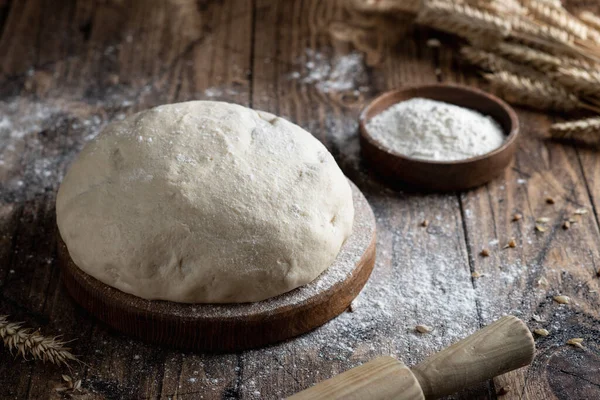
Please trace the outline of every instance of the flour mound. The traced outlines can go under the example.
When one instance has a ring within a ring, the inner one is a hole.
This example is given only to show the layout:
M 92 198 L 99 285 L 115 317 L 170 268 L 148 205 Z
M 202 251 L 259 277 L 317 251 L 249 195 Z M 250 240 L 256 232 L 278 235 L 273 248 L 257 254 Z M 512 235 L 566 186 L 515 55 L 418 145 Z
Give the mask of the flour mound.
M 414 98 L 409 100 L 395 104 L 370 120 L 367 124 L 367 129 L 374 139 L 396 152 L 412 158 L 438 161 L 451 161 L 465 159 L 485 154 L 496 149 L 506 140 L 501 128 L 496 121 L 473 110 L 442 102 L 421 98 Z

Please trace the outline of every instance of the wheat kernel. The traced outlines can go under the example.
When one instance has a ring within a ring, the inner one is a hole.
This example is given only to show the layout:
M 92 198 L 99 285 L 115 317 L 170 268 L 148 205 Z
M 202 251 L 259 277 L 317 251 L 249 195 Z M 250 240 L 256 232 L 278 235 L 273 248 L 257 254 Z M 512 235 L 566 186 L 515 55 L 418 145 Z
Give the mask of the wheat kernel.
M 536 335 L 545 337 L 549 335 L 549 331 L 545 329 L 541 328 L 540 329 L 536 329 L 533 331 Z
M 582 344 L 582 343 L 584 339 L 582 338 L 570 338 L 566 343 L 566 344 L 583 349 L 584 347 Z
M 562 295 L 558 295 L 553 297 L 553 300 L 560 304 L 570 304 L 570 298 L 567 296 Z
M 540 232 L 545 232 L 546 230 L 546 228 L 538 224 L 538 225 L 535 226 L 535 229 Z
M 515 213 L 513 216 L 512 221 L 517 221 L 521 220 L 523 216 L 519 213 Z

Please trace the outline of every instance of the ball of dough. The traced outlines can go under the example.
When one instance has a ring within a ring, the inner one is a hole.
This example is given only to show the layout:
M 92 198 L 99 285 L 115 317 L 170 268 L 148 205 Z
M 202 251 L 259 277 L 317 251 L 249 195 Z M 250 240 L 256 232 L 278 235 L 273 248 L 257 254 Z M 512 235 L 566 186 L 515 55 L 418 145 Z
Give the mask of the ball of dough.
M 189 303 L 227 303 L 260 301 L 286 292 L 312 281 L 332 263 L 352 229 L 354 211 L 349 183 L 326 148 L 310 134 L 298 126 L 274 115 L 223 102 L 193 101 L 156 107 L 110 125 L 86 146 L 70 168 L 58 192 L 56 208 L 58 227 L 74 263 L 85 272 L 108 285 L 139 297 Z

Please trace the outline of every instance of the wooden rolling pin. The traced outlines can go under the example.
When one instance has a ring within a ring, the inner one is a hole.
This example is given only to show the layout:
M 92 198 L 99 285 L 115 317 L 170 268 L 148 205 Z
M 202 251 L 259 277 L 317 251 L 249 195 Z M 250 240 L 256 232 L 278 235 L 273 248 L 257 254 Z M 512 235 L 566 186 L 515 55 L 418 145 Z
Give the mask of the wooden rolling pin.
M 308 389 L 291 396 L 289 400 L 341 399 L 358 400 L 380 400 L 387 399 L 412 400 L 435 399 L 458 391 L 501 374 L 527 365 L 532 361 L 535 349 L 534 340 L 527 326 L 518 317 L 506 316 L 442 351 L 433 355 L 411 369 L 407 367 L 401 362 L 389 356 L 381 357 L 322 382 Z

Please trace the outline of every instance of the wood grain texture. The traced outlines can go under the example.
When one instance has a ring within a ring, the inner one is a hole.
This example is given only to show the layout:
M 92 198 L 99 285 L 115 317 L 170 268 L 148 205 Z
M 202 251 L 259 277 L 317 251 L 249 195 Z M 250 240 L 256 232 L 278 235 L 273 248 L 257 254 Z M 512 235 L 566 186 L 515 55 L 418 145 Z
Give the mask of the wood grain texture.
M 465 193 L 437 195 L 389 188 L 360 161 L 356 118 L 369 100 L 383 91 L 420 83 L 455 82 L 487 88 L 474 71 L 460 64 L 453 45 L 456 39 L 420 28 L 409 30 L 409 36 L 387 52 L 383 64 L 356 72 L 351 90 L 321 90 L 306 78 L 312 50 L 330 64 L 353 49 L 330 39 L 326 28 L 344 16 L 337 1 L 301 0 L 143 1 L 101 0 L 0 0 L 0 118 L 11 121 L 11 130 L 0 127 L 0 312 L 49 334 L 64 334 L 86 365 L 74 369 L 72 375 L 83 379 L 83 399 L 173 398 L 184 399 L 272 399 L 288 396 L 327 378 L 382 355 L 391 355 L 411 366 L 458 339 L 450 326 L 457 322 L 470 333 L 507 312 L 525 319 L 530 328 L 547 327 L 551 335 L 536 339 L 538 351 L 531 367 L 510 373 L 452 398 L 495 399 L 500 387 L 511 387 L 501 399 L 600 399 L 599 284 L 594 270 L 598 268 L 599 216 L 598 149 L 550 142 L 544 138 L 547 125 L 560 118 L 518 109 L 523 132 L 513 167 L 486 186 Z M 56 256 L 54 196 L 65 169 L 83 145 L 109 121 L 158 104 L 192 99 L 222 99 L 280 114 L 308 129 L 328 147 L 344 171 L 368 198 L 378 222 L 378 263 L 354 310 L 297 339 L 261 349 L 223 355 L 184 352 L 153 346 L 115 333 L 73 303 L 62 285 Z M 33 362 L 22 362 L 0 349 L 0 399 L 60 398 L 54 390 L 65 370 Z M 453 318 L 432 311 L 420 290 L 430 289 L 442 266 L 454 268 L 454 275 L 445 274 L 438 296 L 475 290 L 476 297 Z M 567 231 L 560 230 L 561 219 L 580 206 L 590 211 Z M 409 328 L 424 321 L 438 327 L 429 337 L 417 337 Z M 599 12 L 596 1 L 571 0 L 566 5 Z M 545 233 L 534 232 L 536 217 L 547 216 L 553 221 Z M 570 337 L 585 337 L 586 350 L 563 346 Z M 550 300 L 558 292 L 572 297 L 573 303 L 563 307 Z M 361 326 L 369 314 L 383 314 L 395 325 L 373 320 Z M 424 45 L 429 37 L 441 38 L 443 45 L 439 51 Z M 402 287 L 402 295 L 422 302 L 402 302 L 390 291 Z M 381 311 L 375 303 L 387 289 L 390 294 Z M 501 249 L 512 236 L 517 240 L 517 249 Z M 510 222 L 515 211 L 525 215 L 520 223 Z M 490 258 L 477 256 L 482 247 L 490 248 Z M 432 221 L 426 230 L 418 225 L 426 218 Z M 547 196 L 556 198 L 554 207 L 544 203 Z M 484 275 L 476 279 L 469 276 L 476 271 Z M 537 285 L 545 277 L 547 285 Z
M 392 357 L 387 356 L 376 359 L 338 375 L 288 398 L 290 400 L 361 400 L 366 399 L 379 400 L 383 399 L 412 400 L 425 400 L 423 393 L 416 378 L 408 367 Z
M 534 357 L 535 347 L 532 335 L 525 323 L 514 316 L 505 316 L 471 335 L 462 339 L 451 346 L 430 356 L 420 363 L 410 369 L 400 362 L 391 357 L 381 357 L 326 380 L 289 398 L 294 400 L 309 399 L 371 399 L 375 400 L 394 399 L 403 400 L 436 399 L 453 393 L 504 373 L 529 365 Z
M 413 373 L 417 377 L 426 399 L 435 399 L 450 394 L 469 386 L 530 364 L 533 358 L 535 350 L 534 340 L 530 331 L 524 322 L 513 316 L 506 316 L 500 319 L 438 353 L 434 354 L 412 368 Z

